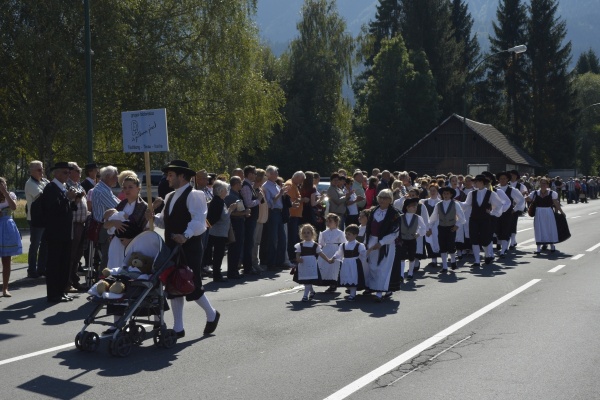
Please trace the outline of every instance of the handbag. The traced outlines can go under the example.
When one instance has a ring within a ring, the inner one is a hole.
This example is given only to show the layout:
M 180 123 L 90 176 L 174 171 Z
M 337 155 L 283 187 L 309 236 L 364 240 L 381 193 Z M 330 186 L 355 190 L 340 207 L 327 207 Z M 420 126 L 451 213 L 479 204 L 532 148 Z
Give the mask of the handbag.
M 566 217 L 563 213 L 554 212 L 554 215 L 556 223 L 558 238 L 558 243 L 562 243 L 571 237 L 570 231 L 568 225 Z
M 176 266 L 172 271 L 167 278 L 166 287 L 166 291 L 171 295 L 179 296 L 182 295 L 187 295 L 195 291 L 194 274 L 191 268 L 187 264 L 183 252 L 180 248 L 180 250 Z
M 530 217 L 534 217 L 535 216 L 536 206 L 535 201 L 536 195 L 535 191 L 534 194 L 533 199 L 529 206 L 528 210 L 528 214 Z
M 98 241 L 100 232 L 103 227 L 103 223 L 102 222 L 98 222 L 92 218 L 91 219 L 89 223 L 87 232 L 87 236 L 90 242 L 94 242 L 95 243 Z

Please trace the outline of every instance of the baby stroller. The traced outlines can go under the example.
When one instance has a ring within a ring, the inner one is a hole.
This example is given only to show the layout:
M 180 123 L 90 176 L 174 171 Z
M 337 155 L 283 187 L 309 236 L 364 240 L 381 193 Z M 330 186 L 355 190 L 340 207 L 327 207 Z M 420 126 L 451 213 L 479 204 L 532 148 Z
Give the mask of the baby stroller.
M 84 326 L 76 336 L 75 341 L 76 348 L 82 351 L 93 352 L 97 350 L 100 344 L 100 336 L 96 333 L 85 330 L 92 324 L 97 324 L 107 326 L 113 325 L 117 329 L 109 336 L 109 353 L 115 356 L 124 357 L 129 355 L 133 345 L 140 345 L 146 338 L 146 329 L 141 323 L 153 325 L 153 341 L 159 347 L 171 348 L 176 344 L 177 336 L 174 330 L 166 328 L 164 321 L 164 314 L 166 302 L 163 286 L 159 278 L 160 274 L 168 268 L 179 249 L 177 248 L 171 252 L 162 239 L 155 231 L 145 231 L 134 238 L 125 249 L 125 261 L 134 252 L 138 252 L 153 259 L 152 274 L 147 280 L 131 280 L 126 283 L 126 289 L 122 297 L 118 299 L 106 298 L 92 295 L 87 299 L 96 306 L 84 322 Z M 105 320 L 116 315 L 121 315 L 116 322 Z M 106 309 L 107 315 L 98 316 L 101 310 Z

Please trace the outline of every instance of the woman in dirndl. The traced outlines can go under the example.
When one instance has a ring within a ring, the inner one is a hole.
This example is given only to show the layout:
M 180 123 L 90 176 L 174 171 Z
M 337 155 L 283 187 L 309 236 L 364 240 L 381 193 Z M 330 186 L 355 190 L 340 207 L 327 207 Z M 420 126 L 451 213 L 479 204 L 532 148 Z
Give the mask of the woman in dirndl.
M 558 195 L 555 191 L 549 190 L 549 180 L 545 178 L 541 178 L 539 182 L 540 189 L 533 191 L 529 196 L 527 201 L 535 207 L 534 224 L 534 232 L 537 248 L 534 255 L 540 255 L 542 246 L 550 245 L 550 252 L 554 253 L 556 251 L 555 244 L 559 242 L 557 225 L 554 214 L 555 210 L 560 213 L 564 214 L 558 199 Z
M 2 288 L 4 297 L 11 297 L 8 286 L 11 270 L 11 257 L 22 254 L 22 246 L 21 237 L 17 227 L 13 219 L 13 212 L 16 208 L 16 195 L 12 192 L 8 192 L 6 179 L 0 176 L 0 255 L 2 262 L 2 272 L 3 284 Z

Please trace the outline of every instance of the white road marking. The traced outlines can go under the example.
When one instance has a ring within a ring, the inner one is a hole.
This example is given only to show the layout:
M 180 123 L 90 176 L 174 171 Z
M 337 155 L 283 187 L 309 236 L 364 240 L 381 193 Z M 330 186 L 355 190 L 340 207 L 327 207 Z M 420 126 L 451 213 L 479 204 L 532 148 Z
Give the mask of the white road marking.
M 575 216 L 573 217 L 569 217 L 572 219 L 581 218 L 581 216 Z
M 42 350 L 27 354 L 0 361 L 0 366 L 22 360 L 49 353 L 56 351 L 63 350 L 71 347 L 75 347 L 75 343 L 73 342 L 71 343 L 62 345 Z M 106 338 L 112 336 L 112 334 L 105 335 L 99 335 L 100 339 Z M 146 328 L 150 328 L 153 326 L 145 323 L 141 325 Z
M 558 265 L 558 266 L 548 271 L 550 273 L 552 273 L 556 272 L 566 266 L 567 265 Z
M 493 302 L 438 333 L 390 361 L 372 371 L 324 399 L 326 400 L 340 400 L 344 399 L 377 379 L 381 376 L 398 367 L 407 361 L 412 359 L 425 350 L 443 340 L 451 334 L 492 310 L 522 292 L 539 282 L 542 279 L 534 279 L 497 300 Z
M 591 213 L 587 214 L 589 215 L 593 215 L 597 213 L 598 212 L 593 212 Z
M 586 250 L 587 252 L 591 252 L 595 250 L 599 247 L 600 247 L 600 243 L 599 243 L 595 245 Z
M 524 229 L 521 230 L 518 230 L 517 233 L 520 233 L 526 231 L 531 230 L 534 228 L 532 227 Z
M 520 246 L 525 244 L 531 242 L 535 241 L 535 238 L 531 238 L 533 239 L 530 239 L 523 241 L 518 244 Z
M 303 284 L 298 286 L 295 286 L 294 288 L 286 290 L 283 290 L 266 294 L 265 294 L 260 297 L 270 297 L 281 294 L 293 292 L 297 292 L 299 290 L 304 288 Z
M 586 254 L 579 254 L 574 256 L 570 259 L 573 260 L 577 260 L 583 257 Z
M 14 362 L 41 355 L 56 351 L 61 350 L 76 346 L 74 343 L 65 344 L 65 345 L 58 346 L 43 350 L 15 357 L 5 360 L 0 361 L 0 366 Z

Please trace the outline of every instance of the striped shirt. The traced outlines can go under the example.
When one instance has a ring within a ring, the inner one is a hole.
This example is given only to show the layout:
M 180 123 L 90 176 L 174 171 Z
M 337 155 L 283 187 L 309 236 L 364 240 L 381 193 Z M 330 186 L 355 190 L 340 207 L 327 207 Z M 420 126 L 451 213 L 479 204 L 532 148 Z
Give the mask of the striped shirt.
M 111 188 L 102 181 L 101 181 L 94 187 L 94 192 L 92 198 L 92 211 L 94 220 L 98 222 L 103 222 L 103 216 L 107 209 L 115 208 L 118 205 L 120 201 L 112 192 Z

